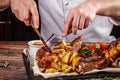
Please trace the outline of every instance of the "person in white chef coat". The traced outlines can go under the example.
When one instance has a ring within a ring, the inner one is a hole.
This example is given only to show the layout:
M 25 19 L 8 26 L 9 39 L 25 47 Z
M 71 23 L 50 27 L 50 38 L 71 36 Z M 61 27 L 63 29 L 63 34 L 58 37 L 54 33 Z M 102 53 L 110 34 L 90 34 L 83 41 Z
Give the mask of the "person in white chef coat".
M 91 10 L 91 8 L 88 3 L 88 6 L 85 1 L 87 0 L 48 0 L 50 1 L 46 0 L 39 0 L 39 9 L 41 17 L 41 32 L 45 39 L 46 39 L 53 33 L 55 33 L 59 36 L 61 36 L 63 32 L 64 28 L 64 26 L 67 16 L 69 17 L 68 14 L 71 8 L 75 9 L 77 8 L 73 8 L 80 5 L 86 4 L 86 6 L 82 7 L 83 11 L 85 8 L 86 7 L 90 9 L 88 9 L 87 8 L 86 14 L 88 10 L 88 13 L 89 11 L 90 10 L 92 14 L 93 13 L 95 14 L 94 12 L 96 8 L 94 8 L 98 6 L 93 5 Z M 92 23 L 89 24 L 88 28 L 81 30 L 77 31 L 77 34 L 76 35 L 70 34 L 66 37 L 68 41 L 69 40 L 72 40 L 78 36 L 81 35 L 83 35 L 83 41 L 88 42 L 102 41 L 107 42 L 111 41 L 115 39 L 113 36 L 110 36 L 111 31 L 113 27 L 113 24 L 109 21 L 108 17 L 102 16 L 96 16 L 92 22 Z M 90 0 L 87 1 L 90 2 Z M 72 20 L 71 23 L 73 23 Z M 93 16 L 95 16 L 94 14 Z M 79 17 L 78 15 L 77 17 Z M 89 14 L 88 15 L 89 17 Z
M 107 16 L 114 16 L 118 17 L 119 14 L 107 14 L 112 10 L 118 12 L 120 9 L 118 9 L 120 4 L 119 0 L 113 0 L 115 1 L 109 0 L 38 0 L 39 11 L 41 19 L 41 32 L 44 39 L 48 39 L 50 35 L 54 33 L 58 36 L 66 36 L 68 32 L 69 29 L 72 28 L 72 31 L 74 34 L 69 34 L 66 38 L 67 38 L 67 40 L 71 41 L 75 38 L 80 35 L 83 35 L 83 41 L 86 42 L 91 42 L 100 41 L 109 42 L 115 39 L 114 36 L 110 36 L 111 31 L 113 27 L 113 24 L 110 22 L 108 17 L 104 17 Z M 30 23 L 30 17 L 31 15 L 34 23 L 34 25 L 37 29 L 38 28 L 39 22 L 38 12 L 36 8 L 36 4 L 35 4 L 34 0 L 11 0 L 11 7 L 12 11 L 16 16 L 19 20 L 23 21 L 26 25 L 29 25 Z M 99 9 L 101 9 L 101 11 L 96 11 Z M 80 12 L 84 12 L 82 14 L 78 13 Z M 97 12 L 102 12 L 97 14 L 96 16 Z M 88 18 L 85 18 L 86 14 Z M 84 20 L 84 22 L 80 22 L 83 20 Z M 85 29 L 83 28 L 88 27 Z M 103 16 L 104 14 L 106 16 Z M 75 26 L 76 24 L 77 26 L 77 27 Z M 64 28 L 65 25 L 65 30 Z M 100 16 L 101 14 L 102 16 Z M 76 15 L 78 16 L 75 16 Z M 83 15 L 85 16 L 82 16 Z

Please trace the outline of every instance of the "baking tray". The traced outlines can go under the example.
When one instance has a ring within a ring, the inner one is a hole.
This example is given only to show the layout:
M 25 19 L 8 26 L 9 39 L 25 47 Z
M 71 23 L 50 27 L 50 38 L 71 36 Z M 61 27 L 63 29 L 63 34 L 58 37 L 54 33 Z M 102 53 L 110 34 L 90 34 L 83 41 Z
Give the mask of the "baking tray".
M 76 75 L 72 76 L 64 76 L 56 77 L 48 78 L 46 79 L 41 76 L 34 76 L 32 68 L 30 66 L 30 62 L 27 56 L 23 53 L 22 54 L 22 55 L 24 63 L 26 70 L 26 72 L 28 76 L 28 80 L 82 80 L 91 79 L 89 80 L 96 78 L 101 79 L 99 78 L 113 77 L 113 78 L 120 77 L 120 73 L 116 73 L 106 72 L 101 72 L 89 74 L 79 75 L 74 76 Z

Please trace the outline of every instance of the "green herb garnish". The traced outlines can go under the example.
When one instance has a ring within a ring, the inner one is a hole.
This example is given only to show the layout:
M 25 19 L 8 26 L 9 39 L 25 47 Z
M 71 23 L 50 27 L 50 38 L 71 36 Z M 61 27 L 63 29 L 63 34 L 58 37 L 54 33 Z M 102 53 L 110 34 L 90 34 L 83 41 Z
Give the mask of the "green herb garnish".
M 6 68 L 9 66 L 10 62 L 8 61 L 4 61 L 3 66 L 4 64 L 5 69 Z
M 79 54 L 82 54 L 83 53 L 87 55 L 88 56 L 92 55 L 91 54 L 91 50 L 89 49 L 83 49 L 79 51 Z

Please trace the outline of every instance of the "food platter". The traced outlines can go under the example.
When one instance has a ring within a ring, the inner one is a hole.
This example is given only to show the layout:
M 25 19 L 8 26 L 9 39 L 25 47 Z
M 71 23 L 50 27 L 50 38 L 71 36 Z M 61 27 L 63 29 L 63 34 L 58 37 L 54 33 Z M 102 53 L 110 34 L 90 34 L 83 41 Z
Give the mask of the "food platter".
M 30 60 L 29 60 L 27 55 L 23 52 L 22 55 L 26 70 L 28 76 L 28 80 L 69 80 L 82 79 L 82 80 L 87 79 L 100 78 L 111 77 L 116 78 L 114 77 L 119 77 L 120 76 L 120 72 L 116 73 L 115 71 L 114 73 L 101 71 L 101 72 L 94 73 L 90 74 L 78 75 L 64 76 L 66 75 L 62 76 L 55 77 L 49 78 L 45 78 L 39 75 L 40 76 L 34 76 L 34 74 L 33 70 L 30 66 Z
M 61 69 L 60 71 L 54 72 L 43 72 L 44 68 L 39 68 L 41 67 L 39 66 L 43 66 L 45 63 L 39 65 L 38 63 L 40 62 L 38 62 L 39 60 L 37 58 L 33 57 L 31 57 L 29 51 L 30 53 L 29 49 L 25 49 L 23 52 L 23 58 L 25 63 L 27 74 L 28 72 L 28 76 L 32 76 L 32 78 L 48 79 L 56 79 L 54 80 L 59 79 L 57 80 L 61 79 L 65 80 L 73 78 L 74 79 L 81 79 L 85 78 L 83 79 L 96 78 L 103 78 L 107 76 L 108 77 L 119 77 L 120 75 L 120 68 L 118 67 L 104 66 L 104 69 L 102 65 L 102 68 L 100 67 L 94 68 L 96 69 L 91 69 L 87 71 L 84 71 L 82 74 L 78 72 L 74 71 L 72 69 L 73 68 L 75 67 L 72 65 L 70 66 L 72 66 L 71 71 L 72 70 L 72 73 L 70 70 L 70 72 L 66 72 Z M 87 60 L 93 61 L 92 62 L 93 67 L 95 62 L 95 64 L 96 66 L 97 66 L 101 66 L 101 63 L 101 59 L 102 60 L 107 64 L 106 62 L 109 62 L 109 60 L 107 61 L 104 61 L 108 59 L 105 59 L 97 58 L 95 59 L 100 59 L 99 61 L 92 58 L 88 59 L 89 58 L 85 59 L 87 58 L 82 58 L 80 61 L 80 63 L 84 63 L 82 62 L 84 59 L 88 61 L 86 61 L 84 62 L 85 66 L 87 62 L 89 65 L 89 61 Z M 110 57 L 110 60 L 113 56 L 113 59 L 117 56 L 113 54 L 114 53 L 115 53 L 113 45 L 112 44 L 113 49 L 108 52 L 111 53 L 112 51 L 112 55 L 112 56 L 107 55 L 109 54 L 105 55 L 106 57 Z M 63 59 L 66 54 L 68 54 L 67 52 L 61 59 L 65 64 L 65 61 L 63 61 L 67 59 L 64 59 Z M 83 49 L 82 53 L 86 51 L 86 47 L 87 46 L 83 47 Z M 96 64 L 95 60 L 96 61 L 99 63 L 100 63 L 100 64 L 98 64 L 96 65 Z M 89 47 L 93 50 L 94 50 L 94 47 L 91 48 L 91 46 Z M 104 50 L 106 48 L 105 44 L 104 46 Z M 93 51 L 92 53 L 92 55 L 95 55 L 96 57 L 96 54 L 93 54 Z M 70 52 L 70 54 L 72 57 L 73 53 L 72 54 Z M 81 57 L 80 55 L 82 54 L 80 52 L 79 55 L 80 53 L 79 57 Z M 69 56 L 69 62 L 71 59 L 71 57 L 70 58 Z M 70 64 L 68 63 L 67 64 L 68 67 Z M 89 44 L 94 44 L 92 43 L 86 43 Z M 48 54 L 47 58 L 50 57 Z M 86 70 L 86 68 L 82 68 L 85 70 Z M 83 56 L 82 57 L 86 57 L 85 55 Z M 60 66 L 63 66 L 61 63 Z M 90 68 L 88 66 L 88 65 L 86 67 Z M 45 70 L 47 69 L 49 70 L 47 67 Z M 37 57 L 37 54 L 39 51 L 36 54 Z M 79 66 L 78 63 L 77 66 Z M 91 56 L 90 54 L 89 56 Z M 77 55 L 76 57 L 78 57 Z M 39 59 L 41 59 L 40 57 Z M 77 70 L 76 68 L 75 70 Z M 58 49 L 58 46 L 57 47 Z M 119 49 L 119 46 L 118 47 Z

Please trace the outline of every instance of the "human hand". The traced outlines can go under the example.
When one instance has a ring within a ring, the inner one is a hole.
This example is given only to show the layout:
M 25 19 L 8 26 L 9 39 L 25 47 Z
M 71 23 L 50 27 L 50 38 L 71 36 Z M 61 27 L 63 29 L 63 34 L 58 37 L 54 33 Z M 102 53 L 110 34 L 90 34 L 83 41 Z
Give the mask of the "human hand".
M 64 29 L 63 36 L 65 36 L 70 32 L 68 31 L 72 29 L 72 33 L 75 34 L 77 34 L 77 30 L 81 30 L 88 27 L 88 26 L 94 19 L 96 15 L 96 13 L 98 9 L 99 6 L 96 6 L 98 5 L 93 2 L 90 2 L 90 0 L 87 1 L 75 7 L 70 10 L 65 23 Z
M 34 0 L 11 0 L 11 9 L 12 11 L 19 20 L 23 22 L 28 26 L 30 26 L 31 22 L 31 18 L 32 19 L 34 27 L 37 28 L 39 27 L 39 17 L 37 8 L 36 4 Z

